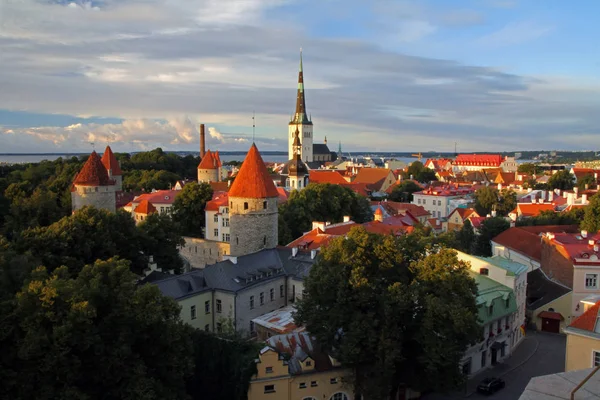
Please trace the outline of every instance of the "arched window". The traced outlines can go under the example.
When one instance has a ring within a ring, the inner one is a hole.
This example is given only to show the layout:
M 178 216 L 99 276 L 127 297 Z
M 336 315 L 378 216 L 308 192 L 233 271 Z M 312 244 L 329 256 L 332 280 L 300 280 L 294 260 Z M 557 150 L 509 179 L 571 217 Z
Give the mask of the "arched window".
M 331 396 L 330 400 L 349 400 L 348 396 L 344 393 L 342 392 L 338 392 Z
M 248 202 L 244 202 L 244 210 L 247 210 L 248 208 Z

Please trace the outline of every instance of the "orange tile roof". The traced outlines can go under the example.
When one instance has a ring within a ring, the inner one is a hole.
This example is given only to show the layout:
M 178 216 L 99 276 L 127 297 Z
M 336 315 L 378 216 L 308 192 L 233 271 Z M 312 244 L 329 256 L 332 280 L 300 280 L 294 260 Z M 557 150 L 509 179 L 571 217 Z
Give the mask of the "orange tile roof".
M 316 170 L 310 170 L 309 173 L 309 182 L 314 183 L 323 183 L 340 184 L 344 184 L 348 183 L 344 178 L 338 171 Z
M 343 184 L 340 184 L 340 186 L 346 187 L 358 194 L 365 197 L 369 197 L 371 191 L 366 183 L 359 183 L 355 182 L 349 183 L 347 182 Z
M 391 170 L 382 168 L 361 168 L 353 182 L 361 183 L 374 184 L 382 183 L 388 176 L 391 172 Z
M 214 156 L 209 149 L 205 154 L 198 166 L 198 169 L 216 169 L 218 168 L 217 163 L 217 161 Z
M 137 206 L 134 211 L 135 213 L 139 214 L 143 214 L 147 215 L 156 212 L 156 208 L 147 200 L 142 200 Z
M 252 144 L 236 177 L 230 189 L 229 194 L 231 197 L 250 198 L 260 198 L 279 197 L 279 193 L 276 188 L 270 176 L 263 160 L 255 144 Z
M 97 153 L 94 150 L 76 177 L 73 183 L 80 186 L 106 186 L 114 184 L 114 181 L 110 180 L 108 173 Z
M 389 214 L 394 215 L 401 214 L 408 211 L 414 216 L 418 218 L 419 217 L 428 216 L 431 214 L 423 207 L 415 204 L 390 201 L 383 202 L 371 202 L 372 205 L 376 205 L 379 204 L 386 209 Z
M 282 204 L 286 202 L 288 200 L 289 196 L 289 192 L 286 191 L 285 188 L 281 187 L 277 187 L 277 190 L 279 195 L 278 204 Z
M 214 154 L 214 158 L 216 162 L 217 167 L 222 167 L 222 164 L 219 153 L 217 150 Z
M 487 219 L 487 217 L 479 217 L 481 216 L 473 217 L 474 216 L 466 218 L 471 222 L 471 224 L 475 229 L 479 229 L 483 221 Z
M 228 193 L 226 192 L 215 192 L 214 191 L 212 200 L 208 201 L 205 206 L 205 211 L 219 211 L 219 207 L 223 207 L 227 206 L 228 202 Z
M 537 261 L 541 261 L 541 249 L 542 247 L 540 234 L 547 232 L 579 232 L 577 225 L 548 225 L 546 226 L 527 226 L 510 228 L 492 239 L 493 242 L 497 243 Z
M 150 202 L 154 204 L 173 204 L 177 195 L 181 194 L 181 191 L 175 190 L 159 190 L 157 191 L 143 194 L 137 197 L 133 201 L 133 203 L 138 203 L 144 200 L 148 200 Z
M 470 208 L 460 208 L 460 207 L 453 210 L 450 215 L 451 215 L 456 212 L 458 213 L 463 221 L 467 218 L 473 216 L 479 217 L 479 215 L 474 209 Z
M 599 313 L 600 307 L 600 301 L 599 301 L 571 323 L 568 327 L 589 331 L 594 332 L 596 324 L 598 320 Z
M 121 171 L 119 163 L 116 158 L 110 147 L 111 146 L 107 146 L 105 150 L 101 159 L 102 164 L 103 164 L 107 171 L 112 169 L 112 176 L 118 176 L 122 175 L 122 171 Z
M 573 168 L 573 173 L 576 177 L 578 180 L 588 175 L 594 176 L 594 174 L 598 174 L 599 177 L 600 175 L 600 170 L 596 169 L 588 168 Z
M 517 207 L 511 213 L 516 213 L 522 216 L 531 217 L 538 216 L 541 212 L 546 211 L 555 211 L 554 205 L 549 203 L 517 203 Z
M 375 212 L 374 214 L 380 216 L 380 215 L 383 216 L 383 212 L 382 212 L 381 208 L 378 207 Z
M 210 182 L 209 184 L 214 192 L 218 192 L 223 191 L 227 192 L 229 189 L 229 183 L 226 181 L 222 181 L 218 182 Z

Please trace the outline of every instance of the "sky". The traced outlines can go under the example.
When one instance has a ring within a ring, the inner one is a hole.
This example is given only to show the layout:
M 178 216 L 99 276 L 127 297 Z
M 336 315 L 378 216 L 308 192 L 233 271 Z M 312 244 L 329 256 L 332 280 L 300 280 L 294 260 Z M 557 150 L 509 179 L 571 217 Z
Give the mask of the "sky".
M 216 150 L 247 150 L 252 142 L 252 116 L 255 112 L 255 141 L 260 150 L 287 150 L 288 121 L 295 108 L 299 53 L 302 47 L 307 110 L 313 118 L 315 143 L 322 142 L 326 136 L 333 151 L 341 141 L 344 151 L 453 151 L 484 152 L 526 150 L 595 150 L 600 140 L 600 55 L 597 51 L 599 1 L 581 0 L 575 7 L 562 0 L 183 0 L 0 0 L 0 153 L 83 152 L 109 144 L 116 152 L 154 149 L 198 151 L 200 122 L 207 124 L 207 147 Z

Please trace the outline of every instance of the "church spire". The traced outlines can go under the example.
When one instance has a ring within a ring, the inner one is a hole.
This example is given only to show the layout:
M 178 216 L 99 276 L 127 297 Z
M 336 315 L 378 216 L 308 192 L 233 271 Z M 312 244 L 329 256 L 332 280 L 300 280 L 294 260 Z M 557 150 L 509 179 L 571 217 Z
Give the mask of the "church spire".
M 298 81 L 297 96 L 296 109 L 294 117 L 290 123 L 297 124 L 311 124 L 310 120 L 307 115 L 306 110 L 303 76 L 302 50 L 300 48 L 300 59 Z

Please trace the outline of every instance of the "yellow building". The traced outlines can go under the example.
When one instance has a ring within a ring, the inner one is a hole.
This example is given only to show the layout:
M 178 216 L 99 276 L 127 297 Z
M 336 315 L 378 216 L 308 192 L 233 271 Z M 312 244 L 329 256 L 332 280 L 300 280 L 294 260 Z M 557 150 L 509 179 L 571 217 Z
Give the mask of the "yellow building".
M 600 317 L 599 313 L 600 307 L 600 301 L 598 301 L 584 313 L 573 321 L 564 331 L 567 335 L 566 360 L 565 371 L 570 371 L 584 369 L 594 367 L 600 365 Z
M 257 362 L 257 374 L 251 378 L 248 394 L 248 400 L 350 400 L 354 399 L 352 387 L 346 383 L 344 378 L 349 376 L 351 370 L 342 368 L 337 361 L 320 350 L 318 345 L 307 332 L 295 333 L 273 336 L 267 340 L 266 345 L 260 352 Z

